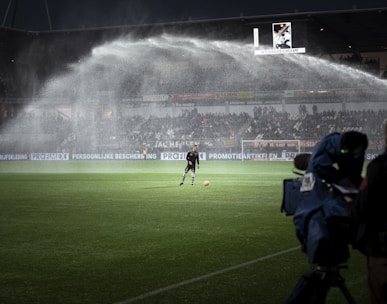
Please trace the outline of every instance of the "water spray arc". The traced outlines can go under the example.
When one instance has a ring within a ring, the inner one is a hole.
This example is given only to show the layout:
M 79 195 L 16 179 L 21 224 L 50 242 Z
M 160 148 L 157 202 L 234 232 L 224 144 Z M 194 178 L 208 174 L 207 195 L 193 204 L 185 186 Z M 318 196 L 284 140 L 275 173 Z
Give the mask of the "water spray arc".
M 364 72 L 303 54 L 298 54 L 271 56 L 254 56 L 253 44 L 186 37 L 165 34 L 158 36 L 141 39 L 124 37 L 97 46 L 86 56 L 69 66 L 66 71 L 50 78 L 43 87 L 38 98 L 26 106 L 25 114 L 11 122 L 0 130 L 2 137 L 2 149 L 17 149 L 30 152 L 73 151 L 73 152 L 126 151 L 133 149 L 134 143 L 130 138 L 135 133 L 141 133 L 146 126 L 134 123 L 128 127 L 128 120 L 136 121 L 136 116 L 174 116 L 182 110 L 200 106 L 208 107 L 216 105 L 227 111 L 232 111 L 233 103 L 254 105 L 269 102 L 284 104 L 287 98 L 297 99 L 302 94 L 316 95 L 310 92 L 324 92 L 331 95 L 338 101 L 350 98 L 363 102 L 368 102 L 365 92 L 372 92 L 376 98 L 386 91 L 386 83 Z M 43 123 L 35 116 L 43 111 L 47 117 L 60 113 L 59 123 L 57 117 L 48 119 Z M 27 141 L 25 134 L 33 134 Z

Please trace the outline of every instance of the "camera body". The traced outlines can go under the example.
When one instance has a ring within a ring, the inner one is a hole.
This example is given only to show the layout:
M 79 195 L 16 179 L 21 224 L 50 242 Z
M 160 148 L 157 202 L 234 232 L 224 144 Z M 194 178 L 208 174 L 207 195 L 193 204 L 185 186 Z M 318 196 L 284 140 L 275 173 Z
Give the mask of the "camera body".
M 292 215 L 296 231 L 296 235 L 308 257 L 309 263 L 322 266 L 334 266 L 347 261 L 349 257 L 349 246 L 352 242 L 355 230 L 352 220 L 349 216 L 346 200 L 348 184 L 356 189 L 360 184 L 365 151 L 367 144 L 367 137 L 361 133 L 352 131 L 348 133 L 332 133 L 323 138 L 315 147 L 312 154 L 299 156 L 294 161 L 295 167 L 303 172 L 302 177 L 283 180 L 283 197 L 281 207 L 281 211 L 288 215 Z M 356 194 L 351 192 L 351 197 Z

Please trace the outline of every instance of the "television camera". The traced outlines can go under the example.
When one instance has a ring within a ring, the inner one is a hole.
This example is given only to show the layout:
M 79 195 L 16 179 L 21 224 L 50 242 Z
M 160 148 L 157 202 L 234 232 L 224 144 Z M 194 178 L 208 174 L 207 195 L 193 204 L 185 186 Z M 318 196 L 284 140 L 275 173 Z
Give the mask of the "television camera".
M 349 303 L 355 303 L 344 283 L 344 278 L 340 275 L 339 270 L 347 267 L 346 263 L 349 258 L 349 248 L 355 237 L 356 225 L 349 216 L 346 202 L 356 197 L 357 191 L 362 179 L 361 175 L 365 153 L 368 143 L 366 135 L 355 131 L 341 133 L 335 132 L 328 135 L 315 145 L 312 154 L 304 153 L 298 154 L 294 160 L 295 170 L 292 171 L 299 176 L 295 178 L 285 179 L 283 183 L 283 197 L 280 211 L 292 216 L 296 231 L 296 235 L 302 246 L 303 252 L 308 256 L 308 260 L 312 270 L 302 276 L 288 299 L 285 303 L 324 303 L 330 287 L 339 287 Z

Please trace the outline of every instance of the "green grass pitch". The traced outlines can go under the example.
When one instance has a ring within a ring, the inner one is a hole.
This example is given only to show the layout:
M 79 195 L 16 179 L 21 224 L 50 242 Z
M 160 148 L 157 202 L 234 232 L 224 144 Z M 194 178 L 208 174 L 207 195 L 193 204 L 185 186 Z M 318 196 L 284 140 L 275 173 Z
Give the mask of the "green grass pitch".
M 294 177 L 292 162 L 216 161 L 203 161 L 196 175 L 196 184 L 192 187 L 188 173 L 185 186 L 179 186 L 185 161 L 90 161 L 22 162 L 0 162 L 0 303 L 12 304 L 33 303 L 48 304 L 57 303 L 101 303 L 105 304 L 132 303 L 247 303 L 274 304 L 283 303 L 302 273 L 308 270 L 307 257 L 300 250 L 291 217 L 287 217 L 280 212 L 283 178 Z M 348 268 L 341 271 L 347 286 L 357 303 L 367 303 L 365 257 L 352 250 Z M 338 288 L 331 288 L 326 303 L 346 303 Z M 204 179 L 211 181 L 208 187 L 203 186 Z

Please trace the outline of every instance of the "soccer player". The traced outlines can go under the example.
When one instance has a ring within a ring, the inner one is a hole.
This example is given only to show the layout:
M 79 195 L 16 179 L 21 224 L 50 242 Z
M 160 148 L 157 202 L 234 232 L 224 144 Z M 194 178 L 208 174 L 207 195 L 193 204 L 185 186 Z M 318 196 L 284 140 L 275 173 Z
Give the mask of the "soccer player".
M 191 183 L 192 187 L 194 185 L 195 175 L 195 168 L 196 162 L 199 170 L 199 164 L 200 160 L 199 159 L 198 147 L 199 146 L 195 145 L 192 147 L 192 151 L 189 151 L 186 156 L 187 164 L 184 170 L 181 181 L 180 186 L 184 184 L 185 178 L 189 170 L 191 170 Z

